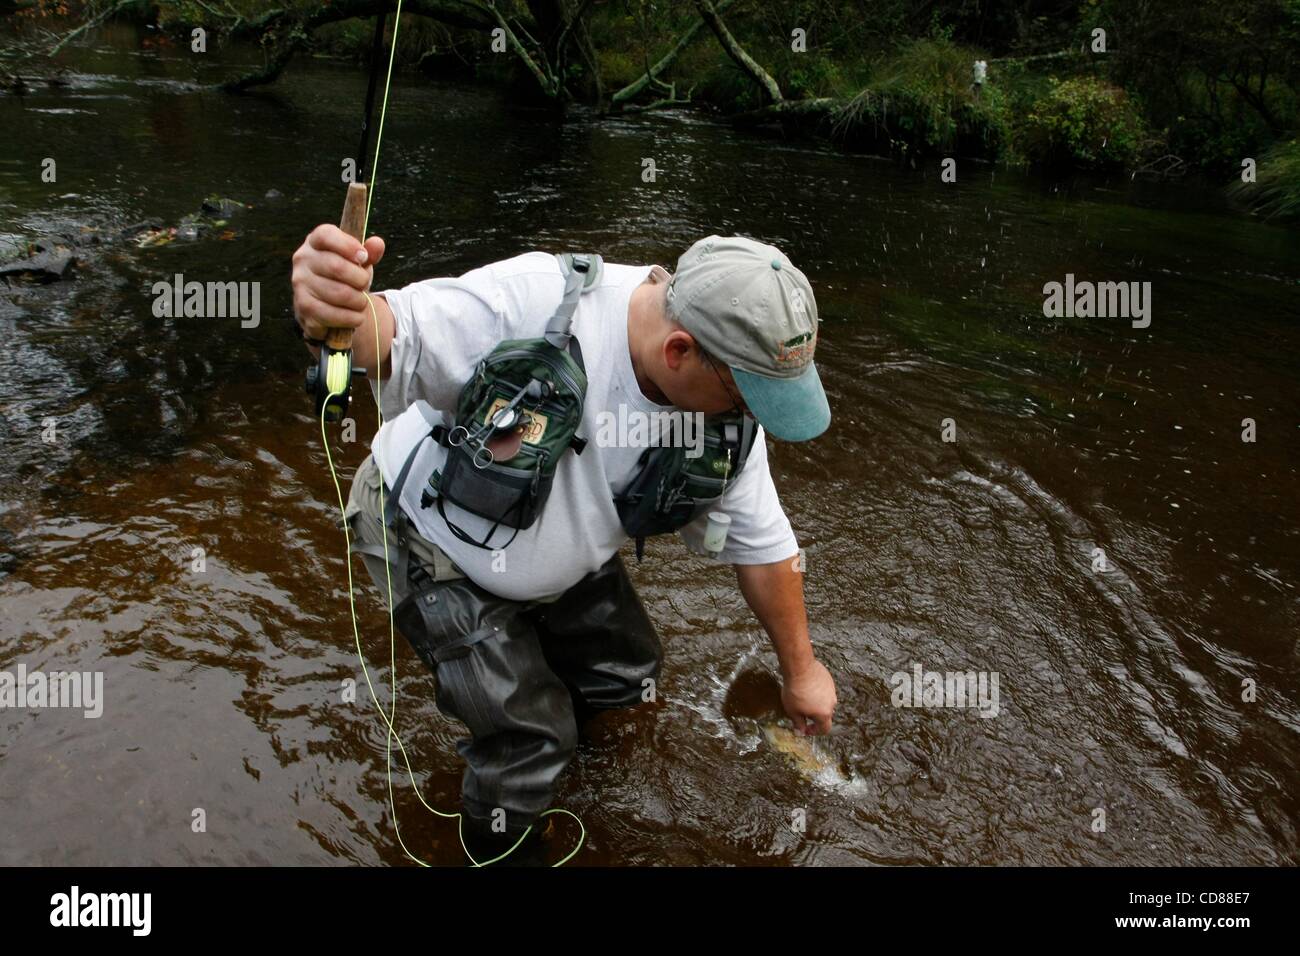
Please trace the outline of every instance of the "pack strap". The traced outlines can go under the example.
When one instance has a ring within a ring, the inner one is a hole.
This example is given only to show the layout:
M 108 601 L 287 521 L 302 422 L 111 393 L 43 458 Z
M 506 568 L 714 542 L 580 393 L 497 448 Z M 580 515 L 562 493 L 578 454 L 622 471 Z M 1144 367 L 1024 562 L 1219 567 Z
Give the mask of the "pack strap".
M 564 292 L 559 306 L 547 325 L 544 335 L 546 341 L 554 347 L 563 350 L 568 348 L 572 335 L 573 317 L 581 294 L 598 283 L 604 263 L 598 254 L 579 254 L 566 253 L 557 255 L 565 280 Z
M 585 262 L 589 267 L 584 270 L 585 277 L 583 285 L 583 292 L 588 291 L 598 285 L 603 275 L 603 258 L 598 254 L 561 253 L 556 256 L 560 263 L 562 272 L 565 276 Z
M 399 538 L 399 544 L 390 547 L 386 550 L 380 545 L 353 542 L 351 552 L 355 554 L 369 555 L 386 561 L 394 575 L 401 575 L 403 568 L 407 569 L 408 577 L 411 564 L 409 546 L 401 544 Z
M 394 527 L 394 522 L 400 507 L 400 497 L 417 454 L 423 446 L 425 439 L 436 434 L 440 430 L 445 431 L 440 418 L 424 399 L 419 399 L 413 403 L 420 411 L 428 426 L 428 431 L 412 448 L 399 472 L 397 479 L 386 500 L 383 518 L 385 524 L 389 527 Z
M 728 476 L 728 480 L 734 480 L 738 475 L 752 448 L 757 435 L 757 422 L 749 416 L 744 415 L 740 424 L 738 439 L 734 447 L 736 452 L 732 470 Z M 727 429 L 724 429 L 724 443 L 728 443 L 732 436 Z

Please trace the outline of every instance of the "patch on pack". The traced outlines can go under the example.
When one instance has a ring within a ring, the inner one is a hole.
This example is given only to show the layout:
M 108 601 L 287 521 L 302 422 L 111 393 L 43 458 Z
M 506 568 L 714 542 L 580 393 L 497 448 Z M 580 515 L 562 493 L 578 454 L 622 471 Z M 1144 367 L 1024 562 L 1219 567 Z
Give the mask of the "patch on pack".
M 519 428 L 523 429 L 522 441 L 526 443 L 536 445 L 540 443 L 546 431 L 549 421 L 548 416 L 536 411 L 520 410 L 521 420 Z M 497 412 L 510 402 L 507 398 L 502 397 L 495 400 L 485 414 L 484 423 L 490 422 Z

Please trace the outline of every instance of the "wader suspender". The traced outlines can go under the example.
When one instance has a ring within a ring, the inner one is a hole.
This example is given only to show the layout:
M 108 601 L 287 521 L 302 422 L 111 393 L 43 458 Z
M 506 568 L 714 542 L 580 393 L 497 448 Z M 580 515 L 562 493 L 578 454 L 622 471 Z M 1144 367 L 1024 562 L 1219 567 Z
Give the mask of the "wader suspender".
M 567 349 L 580 367 L 584 367 L 580 344 L 572 334 L 572 322 L 580 296 L 598 285 L 603 272 L 603 261 L 599 255 L 564 253 L 556 255 L 565 278 L 565 286 L 560 304 L 548 323 L 543 337 L 549 345 L 560 350 Z M 405 460 L 386 502 L 383 519 L 386 525 L 392 528 L 400 507 L 400 497 L 415 459 L 423 443 L 423 437 L 412 449 Z M 449 445 L 448 436 L 451 430 L 441 423 L 433 409 L 422 399 L 415 402 L 430 428 L 426 435 L 444 447 Z M 499 518 L 481 542 L 476 541 L 447 517 L 441 497 L 438 497 L 438 510 L 452 534 L 460 540 L 484 548 L 509 512 Z M 580 454 L 587 441 L 575 438 L 573 445 L 575 452 Z M 502 548 L 511 544 L 519 532 L 517 527 L 515 532 Z M 511 404 L 516 405 L 525 397 L 521 392 Z

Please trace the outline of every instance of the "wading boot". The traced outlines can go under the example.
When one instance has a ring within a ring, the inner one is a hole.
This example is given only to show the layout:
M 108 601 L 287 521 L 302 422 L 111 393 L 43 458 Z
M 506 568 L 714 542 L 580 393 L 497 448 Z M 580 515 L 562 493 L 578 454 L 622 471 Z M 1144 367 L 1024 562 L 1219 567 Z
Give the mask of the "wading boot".
M 473 860 L 467 858 L 465 865 L 472 867 L 476 864 L 497 867 L 545 867 L 552 866 L 549 837 L 554 833 L 554 826 L 550 819 L 537 821 L 515 849 L 510 851 L 519 839 L 518 834 L 496 833 L 476 827 L 466 822 L 463 830 L 464 844 Z M 508 851 L 508 855 L 501 859 L 495 859 Z

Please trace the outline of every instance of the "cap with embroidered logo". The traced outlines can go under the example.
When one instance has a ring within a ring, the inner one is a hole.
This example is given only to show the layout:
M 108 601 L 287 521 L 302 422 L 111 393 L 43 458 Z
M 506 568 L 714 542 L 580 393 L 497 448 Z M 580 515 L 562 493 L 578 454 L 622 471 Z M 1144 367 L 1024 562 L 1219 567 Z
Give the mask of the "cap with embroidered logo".
M 817 306 L 808 278 L 777 247 L 745 237 L 711 235 L 695 243 L 680 257 L 667 291 L 667 310 L 706 351 L 728 365 L 749 410 L 771 435 L 785 441 L 805 441 L 820 435 L 830 425 L 830 409 L 813 360 L 817 336 Z

